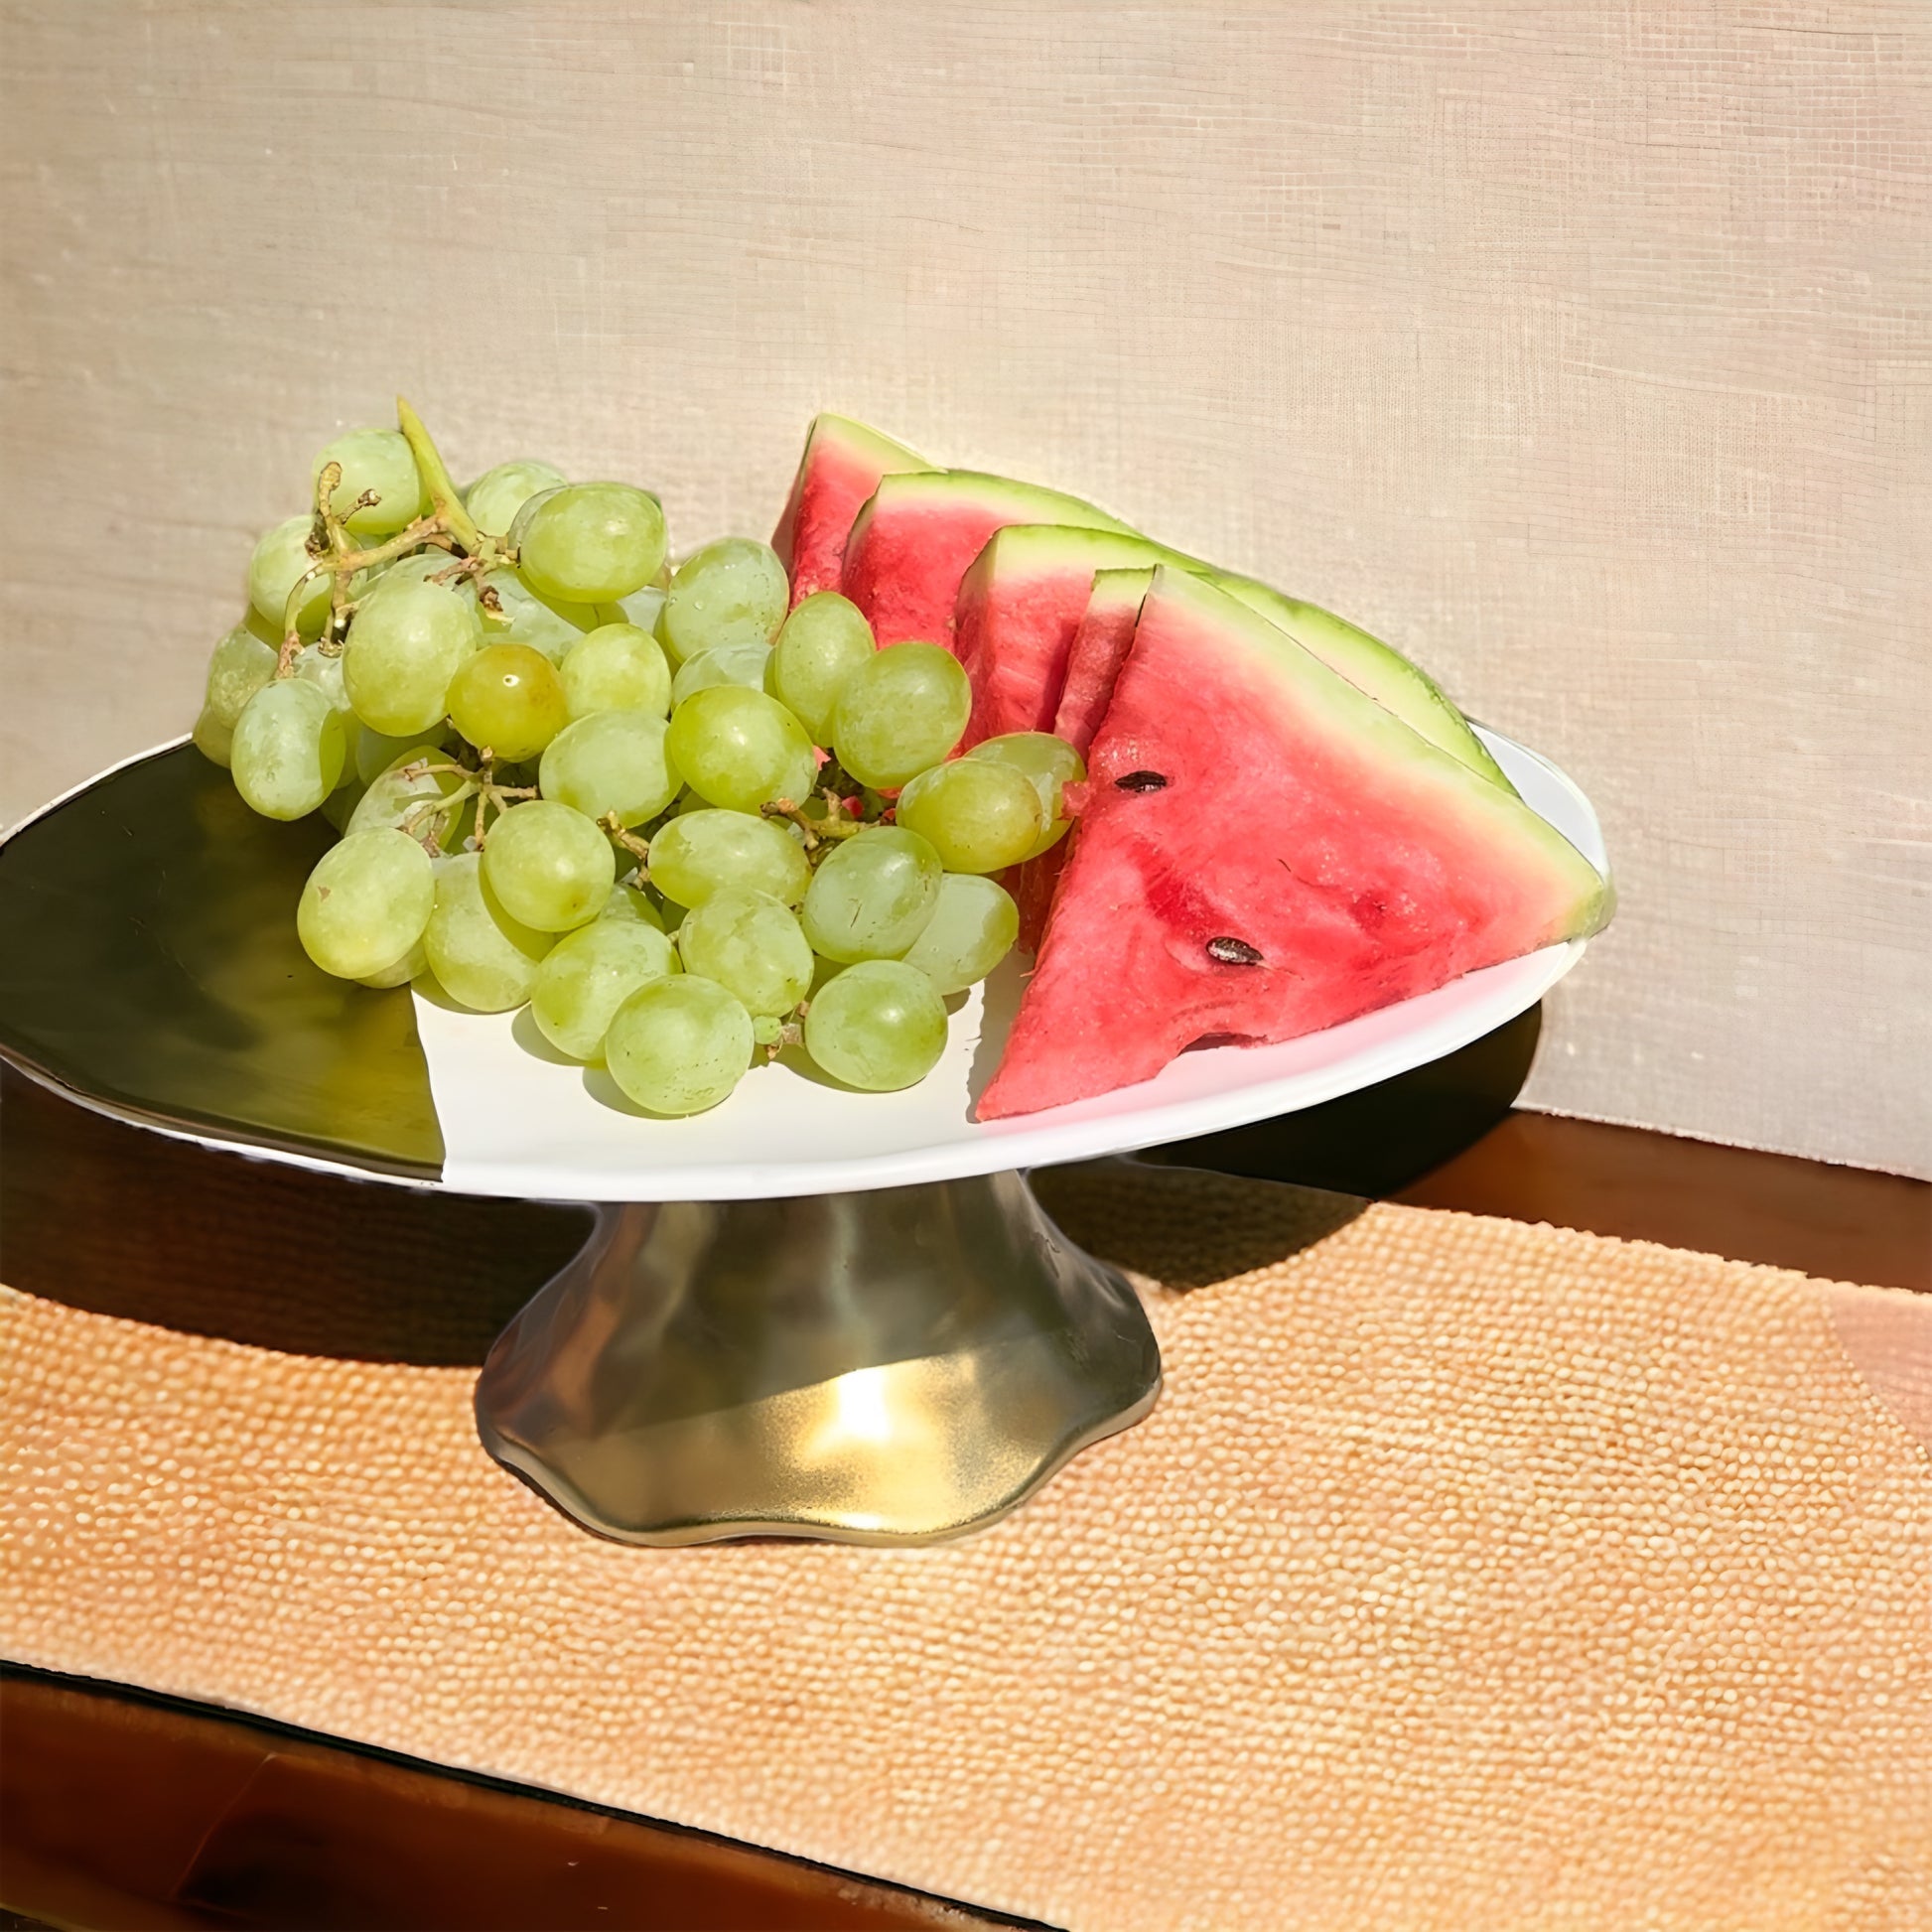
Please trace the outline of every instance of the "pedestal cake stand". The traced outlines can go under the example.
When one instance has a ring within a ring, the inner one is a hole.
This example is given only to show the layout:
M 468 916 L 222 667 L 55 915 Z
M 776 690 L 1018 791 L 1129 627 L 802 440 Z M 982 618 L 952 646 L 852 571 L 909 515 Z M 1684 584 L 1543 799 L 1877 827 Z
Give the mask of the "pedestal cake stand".
M 491 1452 L 592 1529 L 646 1545 L 773 1533 L 883 1544 L 927 1542 L 985 1524 L 1019 1503 L 1083 1447 L 1138 1420 L 1160 1392 L 1160 1356 L 1140 1304 L 1122 1276 L 1069 1243 L 1035 1202 L 1023 1172 L 1217 1131 L 1322 1103 L 1451 1053 L 1530 1008 L 1579 959 L 1582 942 L 1555 946 L 1315 1035 L 1278 1045 L 1197 1049 L 1139 1087 L 1018 1120 L 976 1124 L 971 1106 L 993 1073 L 1023 980 L 1018 960 L 956 1005 L 947 1056 L 925 1081 L 900 1095 L 857 1095 L 789 1062 L 756 1069 L 723 1107 L 688 1122 L 643 1117 L 608 1081 L 551 1053 L 527 1018 L 472 1016 L 410 989 L 377 992 L 328 979 L 301 953 L 292 916 L 303 880 L 334 834 L 318 821 L 275 825 L 248 812 L 223 772 L 178 742 L 119 765 L 13 829 L 0 853 L 0 1055 L 81 1105 L 206 1145 L 393 1184 L 596 1204 L 592 1239 L 502 1332 L 477 1384 L 478 1428 Z M 1594 814 L 1579 788 L 1535 754 L 1487 730 L 1482 737 L 1527 800 L 1600 867 L 1606 859 Z

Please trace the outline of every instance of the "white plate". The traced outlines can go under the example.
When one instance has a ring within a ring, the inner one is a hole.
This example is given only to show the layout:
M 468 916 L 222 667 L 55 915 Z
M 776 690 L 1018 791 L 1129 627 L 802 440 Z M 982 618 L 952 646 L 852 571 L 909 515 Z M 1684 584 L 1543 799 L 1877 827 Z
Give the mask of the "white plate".
M 1216 1047 L 1183 1053 L 1152 1080 L 1093 1099 L 992 1124 L 972 1120 L 972 1103 L 993 1075 L 1023 981 L 1019 963 L 1010 961 L 952 1017 L 949 1045 L 937 1069 L 915 1087 L 890 1096 L 844 1092 L 783 1064 L 754 1068 L 731 1099 L 710 1113 L 680 1122 L 650 1119 L 628 1109 L 602 1070 L 587 1070 L 552 1056 L 528 1018 L 454 1013 L 416 996 L 418 1024 L 446 1148 L 443 1186 L 479 1194 L 602 1201 L 761 1198 L 871 1189 L 1064 1163 L 1199 1135 L 1311 1107 L 1439 1058 L 1485 1035 L 1534 1005 L 1583 955 L 1579 940 L 1474 973 L 1432 993 L 1302 1038 L 1274 1045 Z M 1585 795 L 1565 774 L 1514 742 L 1478 727 L 1478 733 L 1527 801 L 1600 869 L 1608 869 L 1599 826 Z

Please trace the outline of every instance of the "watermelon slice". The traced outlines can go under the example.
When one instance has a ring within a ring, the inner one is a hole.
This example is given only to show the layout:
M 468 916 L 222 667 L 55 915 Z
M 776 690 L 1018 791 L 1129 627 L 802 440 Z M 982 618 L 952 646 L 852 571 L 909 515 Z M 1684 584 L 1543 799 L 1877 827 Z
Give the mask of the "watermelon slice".
M 1092 1096 L 1150 1078 L 1177 1053 L 1201 1039 L 1283 1040 L 1431 990 L 1465 973 L 1598 928 L 1610 913 L 1611 890 L 1583 856 L 1515 795 L 1433 745 L 1223 589 L 1165 567 L 1156 573 L 1089 760 L 1090 783 L 1039 955 L 995 1079 L 977 1106 L 990 1121 Z
M 1088 602 L 1068 650 L 1064 678 L 1051 730 L 1086 755 L 1107 708 L 1120 667 L 1127 657 L 1142 602 L 1153 584 L 1153 569 L 1108 569 L 1095 573 Z
M 961 581 L 991 535 L 1012 524 L 1049 523 L 1133 534 L 1126 525 L 1080 499 L 1046 488 L 974 473 L 956 471 L 885 476 L 853 526 L 846 550 L 842 589 L 869 618 L 881 647 L 913 637 L 952 648 L 955 607 Z
M 1008 527 L 995 533 L 985 544 L 960 583 L 955 609 L 954 650 L 973 680 L 974 706 L 964 745 L 1007 733 L 1051 731 L 1071 648 L 1098 573 L 1137 573 L 1144 587 L 1155 565 L 1166 563 L 1196 572 L 1208 567 L 1144 537 L 1113 530 L 1035 523 Z
M 928 470 L 930 466 L 913 451 L 852 419 L 822 412 L 813 421 L 791 490 L 771 542 L 790 575 L 792 605 L 817 591 L 839 588 L 847 539 L 855 518 L 886 474 Z

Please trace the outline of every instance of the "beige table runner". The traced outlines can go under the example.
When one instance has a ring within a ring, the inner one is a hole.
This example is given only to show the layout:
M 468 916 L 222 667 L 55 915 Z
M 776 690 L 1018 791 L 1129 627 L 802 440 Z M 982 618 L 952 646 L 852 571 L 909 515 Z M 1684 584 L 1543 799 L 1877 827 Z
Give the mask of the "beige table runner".
M 1923 1304 L 1653 1246 L 1172 1172 L 1103 1168 L 1042 1177 L 1068 1229 L 1142 1276 L 1168 1364 L 1167 1394 L 1147 1424 L 1084 1454 L 1030 1507 L 973 1540 L 907 1553 L 774 1542 L 656 1553 L 594 1541 L 487 1460 L 471 1427 L 471 1373 L 285 1356 L 8 1296 L 0 1316 L 0 1652 L 39 1666 L 142 1684 L 692 1825 L 1069 1927 L 1873 1927 L 1932 1925 L 1932 1465 L 1913 1433 L 1909 1374 L 1881 1402 L 1839 1344 L 1832 1310 L 1909 1343 Z

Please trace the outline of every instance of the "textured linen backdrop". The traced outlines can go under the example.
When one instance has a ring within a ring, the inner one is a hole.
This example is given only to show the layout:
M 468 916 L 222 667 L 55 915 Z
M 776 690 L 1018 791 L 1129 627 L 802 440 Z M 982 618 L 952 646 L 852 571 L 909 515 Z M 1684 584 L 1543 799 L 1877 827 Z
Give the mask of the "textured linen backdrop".
M 1559 996 L 1528 1099 L 1538 1106 L 1923 1173 L 1932 1173 L 1932 9 L 1900 5 L 1488 4 L 1129 8 L 1020 4 L 451 5 L 0 0 L 4 71 L 4 792 L 6 818 L 189 723 L 206 650 L 233 617 L 252 533 L 302 504 L 312 450 L 409 392 L 463 473 L 515 453 L 660 485 L 678 543 L 770 525 L 811 411 L 847 408 L 929 453 L 1086 492 L 1163 538 L 1335 607 L 1419 656 L 1471 712 L 1557 758 L 1597 800 L 1620 871 L 1622 917 Z

